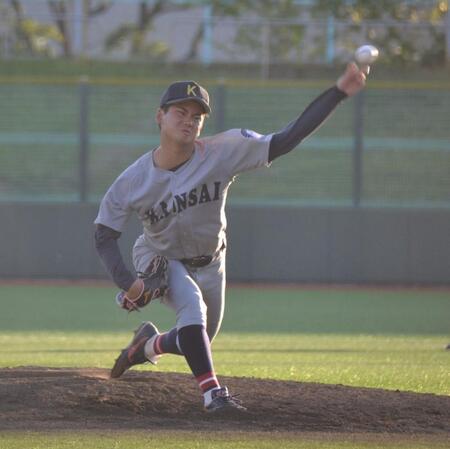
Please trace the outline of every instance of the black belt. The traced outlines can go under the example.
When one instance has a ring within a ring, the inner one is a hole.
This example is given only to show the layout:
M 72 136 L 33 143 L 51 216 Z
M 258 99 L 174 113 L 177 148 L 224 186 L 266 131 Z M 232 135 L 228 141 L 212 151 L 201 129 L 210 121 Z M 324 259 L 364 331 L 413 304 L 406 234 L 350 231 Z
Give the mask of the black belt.
M 217 260 L 221 252 L 225 247 L 225 243 L 222 246 L 215 254 L 211 255 L 206 255 L 198 256 L 193 258 L 185 259 L 180 259 L 180 262 L 187 266 L 191 268 L 199 268 L 204 267 L 208 265 L 214 261 Z
M 206 266 L 210 264 L 213 260 L 213 255 L 210 255 L 206 256 L 200 256 L 188 259 L 181 259 L 180 261 L 185 265 L 192 268 L 198 268 Z

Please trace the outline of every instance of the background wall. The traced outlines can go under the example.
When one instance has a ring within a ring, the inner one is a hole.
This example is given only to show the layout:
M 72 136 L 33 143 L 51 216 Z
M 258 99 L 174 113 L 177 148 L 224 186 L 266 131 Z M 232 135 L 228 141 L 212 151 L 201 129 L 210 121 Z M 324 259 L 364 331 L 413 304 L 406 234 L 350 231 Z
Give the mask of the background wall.
M 450 210 L 412 210 L 340 208 L 249 207 L 236 205 L 228 208 L 229 228 L 228 279 L 234 281 L 356 283 L 399 283 L 410 284 L 425 283 L 450 284 Z M 73 278 L 107 278 L 95 251 L 93 241 L 93 221 L 97 213 L 97 204 L 26 204 L 2 203 L 0 207 L 0 246 L 2 250 L 0 261 L 0 277 Z M 131 221 L 120 241 L 123 254 L 129 264 L 131 247 L 140 230 L 139 222 Z

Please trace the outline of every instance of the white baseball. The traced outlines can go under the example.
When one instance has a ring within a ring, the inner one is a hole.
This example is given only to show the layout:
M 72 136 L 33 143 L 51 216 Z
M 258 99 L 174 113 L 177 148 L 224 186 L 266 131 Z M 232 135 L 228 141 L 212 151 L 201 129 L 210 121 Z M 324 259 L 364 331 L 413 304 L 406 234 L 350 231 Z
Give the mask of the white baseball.
M 375 62 L 379 55 L 379 51 L 375 46 L 369 45 L 363 45 L 356 50 L 355 55 L 355 59 L 358 64 L 361 64 L 366 65 L 371 64 Z

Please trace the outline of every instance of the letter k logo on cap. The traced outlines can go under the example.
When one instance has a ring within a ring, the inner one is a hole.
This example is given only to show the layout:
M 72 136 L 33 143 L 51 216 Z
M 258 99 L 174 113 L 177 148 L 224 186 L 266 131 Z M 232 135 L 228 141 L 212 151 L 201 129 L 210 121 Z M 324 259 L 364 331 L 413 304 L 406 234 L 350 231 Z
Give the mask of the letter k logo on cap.
M 187 87 L 187 95 L 192 96 L 197 96 L 197 94 L 195 90 L 197 86 L 188 84 Z

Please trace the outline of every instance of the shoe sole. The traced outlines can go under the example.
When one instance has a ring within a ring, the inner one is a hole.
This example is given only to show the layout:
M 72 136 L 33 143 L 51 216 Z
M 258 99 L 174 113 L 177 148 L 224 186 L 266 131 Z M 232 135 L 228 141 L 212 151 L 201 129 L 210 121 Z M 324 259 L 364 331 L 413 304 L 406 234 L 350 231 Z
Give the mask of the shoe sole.
M 226 404 L 222 406 L 217 408 L 211 409 L 205 408 L 205 410 L 208 414 L 212 415 L 216 414 L 233 413 L 242 413 L 247 411 L 247 408 L 243 407 L 244 406 L 237 407 L 232 405 Z
M 110 377 L 113 378 L 119 378 L 125 371 L 131 367 L 129 363 L 127 353 L 127 349 L 124 349 L 119 356 L 115 361 L 113 368 L 111 370 Z
M 226 406 L 228 407 L 222 407 L 218 409 L 211 410 L 205 409 L 206 413 L 208 417 L 216 417 L 231 416 L 235 416 L 240 415 L 247 412 L 247 408 L 242 408 L 230 407 Z

